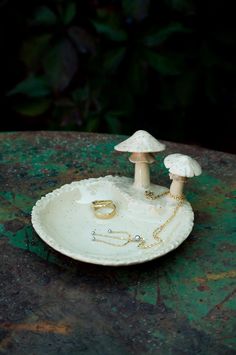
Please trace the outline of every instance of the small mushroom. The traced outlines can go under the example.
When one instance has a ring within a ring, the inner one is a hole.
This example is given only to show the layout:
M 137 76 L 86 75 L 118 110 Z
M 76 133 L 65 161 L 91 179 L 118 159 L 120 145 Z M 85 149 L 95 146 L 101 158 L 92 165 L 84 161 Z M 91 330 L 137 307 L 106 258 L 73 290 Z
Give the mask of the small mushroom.
M 169 175 L 172 182 L 170 188 L 170 194 L 177 198 L 183 196 L 183 191 L 184 183 L 188 180 L 186 179 L 191 177 L 200 175 L 202 171 L 200 166 L 198 162 L 189 156 L 177 153 L 169 155 L 164 159 L 164 163 L 165 167 L 169 169 Z
M 130 152 L 132 153 L 129 159 L 131 162 L 135 164 L 135 168 L 134 185 L 137 188 L 149 188 L 150 184 L 150 177 L 149 164 L 154 163 L 155 159 L 152 153 L 156 153 L 165 149 L 165 145 L 156 140 L 152 135 L 147 132 L 143 130 L 140 130 L 135 132 L 132 136 L 114 147 L 115 150 L 123 152 Z

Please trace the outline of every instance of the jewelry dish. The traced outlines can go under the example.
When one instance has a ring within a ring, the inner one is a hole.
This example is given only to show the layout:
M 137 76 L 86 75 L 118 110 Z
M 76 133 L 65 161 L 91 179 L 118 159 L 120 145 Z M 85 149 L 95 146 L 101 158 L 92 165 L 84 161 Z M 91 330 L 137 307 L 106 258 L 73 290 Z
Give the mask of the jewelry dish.
M 188 236 L 192 230 L 194 216 L 190 203 L 183 199 L 178 207 L 178 201 L 170 196 L 167 188 L 151 184 L 149 188 L 157 198 L 148 199 L 144 189 L 136 189 L 132 179 L 126 177 L 106 176 L 95 179 L 87 179 L 65 185 L 41 198 L 34 206 L 32 212 L 32 223 L 34 228 L 43 241 L 59 252 L 74 259 L 95 264 L 115 266 L 135 264 L 146 262 L 164 255 L 178 247 Z M 105 218 L 96 218 L 93 206 L 100 209 L 99 201 L 105 201 L 111 209 L 104 213 Z M 158 243 L 154 236 L 154 231 L 158 231 Z M 111 246 L 107 241 L 112 240 Z M 163 229 L 158 227 L 165 225 Z M 95 234 L 100 237 L 94 238 Z M 169 217 L 174 215 L 174 219 Z

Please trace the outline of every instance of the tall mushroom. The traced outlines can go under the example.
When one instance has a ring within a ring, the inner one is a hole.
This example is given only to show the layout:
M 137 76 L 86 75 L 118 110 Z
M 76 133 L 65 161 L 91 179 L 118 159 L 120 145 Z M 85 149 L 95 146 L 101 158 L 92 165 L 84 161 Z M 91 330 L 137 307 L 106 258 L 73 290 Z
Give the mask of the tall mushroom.
M 200 166 L 198 162 L 189 156 L 177 153 L 169 155 L 164 159 L 164 163 L 165 167 L 169 169 L 169 175 L 172 182 L 170 188 L 170 193 L 173 197 L 177 198 L 181 198 L 183 195 L 183 191 L 184 183 L 188 180 L 186 179 L 191 177 L 200 175 L 202 171 Z
M 140 130 L 135 132 L 132 136 L 127 139 L 114 147 L 115 150 L 123 152 L 130 152 L 132 153 L 129 159 L 131 162 L 135 164 L 135 168 L 134 185 L 137 188 L 148 188 L 150 185 L 150 176 L 149 165 L 155 161 L 154 157 L 152 153 L 156 153 L 165 149 L 165 145 L 156 140 L 152 135 L 147 132 L 143 130 Z

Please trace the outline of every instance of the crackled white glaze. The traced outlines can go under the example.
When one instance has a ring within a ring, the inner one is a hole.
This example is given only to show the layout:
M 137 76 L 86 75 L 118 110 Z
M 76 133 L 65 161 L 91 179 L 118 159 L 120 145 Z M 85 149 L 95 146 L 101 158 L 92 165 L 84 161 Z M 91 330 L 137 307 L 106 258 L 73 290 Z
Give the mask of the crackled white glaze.
M 180 209 L 174 219 L 161 234 L 163 242 L 160 246 L 149 249 L 139 249 L 135 243 L 131 243 L 122 248 L 96 243 L 91 240 L 91 232 L 95 229 L 97 233 L 106 233 L 108 229 L 120 231 L 127 231 L 133 235 L 142 235 L 148 243 L 153 242 L 152 234 L 155 228 L 166 220 L 176 205 L 176 201 L 167 196 L 151 201 L 146 199 L 143 190 L 137 191 L 132 184 L 132 179 L 115 176 L 106 176 L 106 177 L 87 179 L 65 185 L 41 198 L 35 205 L 32 211 L 32 224 L 39 236 L 54 249 L 74 259 L 96 264 L 109 265 L 113 266 L 135 264 L 145 262 L 161 256 L 176 248 L 187 238 L 193 227 L 193 212 L 190 204 L 186 201 Z M 91 207 L 91 202 L 98 199 L 112 199 L 117 207 L 117 215 L 110 220 L 101 220 L 96 218 Z M 166 188 L 151 184 L 152 191 L 157 194 L 163 192 Z

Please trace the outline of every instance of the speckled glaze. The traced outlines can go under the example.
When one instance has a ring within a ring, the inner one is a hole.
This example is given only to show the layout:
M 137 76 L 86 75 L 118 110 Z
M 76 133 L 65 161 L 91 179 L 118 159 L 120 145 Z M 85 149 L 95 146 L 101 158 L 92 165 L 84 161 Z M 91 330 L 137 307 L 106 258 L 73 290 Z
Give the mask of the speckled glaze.
M 132 136 L 127 139 L 114 147 L 115 150 L 123 152 L 131 152 L 133 153 L 129 159 L 131 162 L 135 163 L 134 186 L 137 190 L 145 188 L 148 189 L 150 186 L 150 171 L 149 164 L 154 162 L 154 157 L 151 153 L 159 152 L 165 150 L 165 145 L 156 140 L 152 135 L 147 132 L 143 130 L 140 130 L 135 132 Z
M 170 173 L 169 175 L 172 182 L 170 188 L 170 193 L 174 196 L 183 196 L 184 185 L 187 179 L 192 177 L 200 175 L 202 172 L 201 166 L 199 164 L 196 160 L 187 155 L 177 153 L 173 154 L 167 156 L 164 160 L 164 165 L 168 168 Z
M 189 156 L 177 153 L 173 154 L 171 154 L 167 156 L 164 160 L 164 165 L 168 168 L 170 173 L 180 176 L 184 177 L 188 177 L 199 176 L 202 172 L 202 171 L 201 167 L 197 161 Z
M 125 152 L 135 152 L 146 153 L 157 152 L 165 150 L 165 145 L 161 143 L 150 134 L 147 132 L 143 130 L 138 130 L 130 137 L 124 141 L 115 146 L 114 149 L 118 151 Z
M 177 202 L 169 197 L 164 197 L 154 201 L 146 200 L 142 190 L 138 194 L 132 183 L 132 178 L 107 176 L 95 179 L 87 179 L 67 184 L 43 197 L 37 202 L 32 211 L 32 224 L 39 236 L 49 245 L 56 250 L 74 259 L 96 264 L 115 266 L 142 263 L 161 256 L 178 247 L 189 235 L 193 226 L 193 214 L 191 206 L 187 201 L 182 205 L 175 218 L 160 235 L 163 241 L 160 245 L 145 250 L 138 248 L 134 242 L 121 248 L 92 242 L 91 234 L 95 229 L 97 233 L 106 233 L 109 228 L 115 231 L 125 231 L 134 235 L 141 235 L 149 244 L 154 242 L 152 232 L 171 215 Z M 114 218 L 103 220 L 96 218 L 91 207 L 91 201 L 101 199 L 112 199 L 117 207 L 117 213 Z M 164 192 L 165 188 L 153 184 L 152 189 L 155 193 Z

